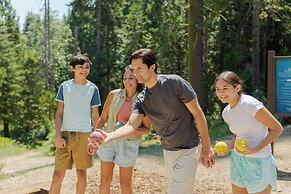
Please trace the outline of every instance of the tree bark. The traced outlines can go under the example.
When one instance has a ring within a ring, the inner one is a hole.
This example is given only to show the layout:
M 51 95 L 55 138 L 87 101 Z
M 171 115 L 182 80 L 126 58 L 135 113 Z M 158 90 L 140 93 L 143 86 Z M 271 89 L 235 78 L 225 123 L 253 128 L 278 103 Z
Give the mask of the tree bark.
M 99 53 L 100 49 L 100 36 L 101 20 L 101 0 L 96 0 L 96 52 Z
M 10 137 L 9 130 L 9 122 L 8 124 L 7 120 L 4 119 L 3 124 L 4 127 L 3 132 L 4 137 L 8 137 L 6 138 Z
M 252 88 L 257 90 L 260 85 L 260 20 L 259 16 L 260 10 L 260 0 L 253 0 L 253 25 L 252 38 L 253 42 L 252 51 L 252 68 L 253 72 L 252 81 Z
M 200 104 L 203 110 L 205 109 L 205 89 L 204 91 L 205 85 L 204 78 L 203 55 L 203 50 L 204 46 L 203 41 L 203 0 L 189 0 L 188 23 L 188 53 L 187 57 L 188 73 L 188 77 L 190 82 L 197 94 L 199 99 Z

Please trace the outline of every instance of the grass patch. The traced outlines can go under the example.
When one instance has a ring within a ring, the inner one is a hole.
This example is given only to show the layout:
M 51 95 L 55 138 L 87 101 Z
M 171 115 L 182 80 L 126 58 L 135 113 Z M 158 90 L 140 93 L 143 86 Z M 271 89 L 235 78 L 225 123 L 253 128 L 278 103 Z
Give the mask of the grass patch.
M 9 138 L 0 137 L 0 160 L 8 157 L 20 154 L 28 151 L 28 149 L 23 145 L 17 143 L 11 139 Z M 0 167 L 1 169 L 1 165 Z
M 37 146 L 35 149 L 35 151 L 39 152 L 40 153 L 44 156 L 54 156 L 55 154 L 55 149 L 54 142 L 52 143 L 47 141 L 43 141 L 42 143 L 41 141 L 41 146 Z
M 160 141 L 161 140 L 155 139 L 146 139 L 148 140 L 144 140 L 141 144 L 139 150 L 139 155 L 149 155 L 162 156 L 163 154 L 162 147 Z
M 230 131 L 228 126 L 223 120 L 219 119 L 210 119 L 208 120 L 209 134 L 210 138 L 212 143 L 216 141 L 226 140 L 227 139 L 231 139 L 232 137 L 232 133 Z
M 140 147 L 146 148 L 154 145 L 161 145 L 160 140 L 156 139 L 148 139 L 150 140 L 145 140 L 141 143 Z

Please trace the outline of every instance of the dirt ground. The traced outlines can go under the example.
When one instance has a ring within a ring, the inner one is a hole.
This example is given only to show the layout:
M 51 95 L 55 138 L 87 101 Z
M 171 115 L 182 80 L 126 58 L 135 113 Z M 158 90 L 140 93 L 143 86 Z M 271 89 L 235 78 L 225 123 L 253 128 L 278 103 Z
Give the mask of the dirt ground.
M 48 156 L 42 156 L 40 153 L 30 152 L 22 155 L 8 158 L 0 160 L 0 194 L 26 194 L 38 191 L 42 188 L 49 189 L 53 171 L 54 157 Z M 158 145 L 150 148 L 140 150 L 140 155 L 134 170 L 133 187 L 134 193 L 143 194 L 166 193 L 166 179 L 163 165 L 162 150 Z M 229 177 L 229 156 L 217 159 L 215 167 L 207 169 L 200 165 L 197 172 L 195 188 L 193 194 L 227 194 L 231 192 Z M 275 144 L 275 154 L 278 170 L 278 192 L 272 193 L 291 194 L 291 134 L 284 134 Z M 87 193 L 97 193 L 100 175 L 98 170 L 99 168 L 99 162 L 96 157 L 95 166 L 88 171 L 88 180 Z M 75 180 L 76 182 L 75 169 L 67 172 L 63 185 L 61 193 L 68 194 L 75 193 Z M 120 193 L 118 177 L 118 170 L 116 167 L 112 187 L 112 193 Z

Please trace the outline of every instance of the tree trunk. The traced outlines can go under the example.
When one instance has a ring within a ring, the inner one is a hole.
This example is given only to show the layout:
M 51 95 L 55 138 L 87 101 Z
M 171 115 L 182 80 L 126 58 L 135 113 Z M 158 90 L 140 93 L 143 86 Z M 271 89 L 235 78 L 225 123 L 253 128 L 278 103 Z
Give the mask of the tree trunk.
M 205 85 L 204 79 L 203 56 L 203 50 L 204 46 L 203 41 L 203 9 L 203 0 L 189 0 L 190 7 L 189 5 L 188 20 L 188 50 L 187 63 L 189 71 L 188 73 L 188 77 L 191 84 L 197 93 L 199 99 L 200 104 L 203 110 L 205 109 L 205 89 L 204 91 Z
M 223 71 L 224 71 L 225 55 L 225 32 L 227 31 L 226 27 L 226 23 L 224 18 L 222 17 L 220 17 L 220 24 L 219 22 L 220 28 L 220 36 L 219 36 L 220 38 L 218 42 L 219 46 L 218 62 L 219 69 L 219 73 Z M 222 12 L 222 15 L 225 15 L 225 12 Z
M 73 32 L 75 38 L 74 39 L 74 43 L 76 50 L 75 51 L 76 53 L 80 53 L 81 51 L 80 50 L 81 44 L 80 46 L 79 35 L 79 27 L 76 25 L 74 25 Z
M 253 0 L 253 25 L 252 38 L 253 42 L 252 51 L 252 68 L 253 72 L 252 81 L 252 89 L 258 89 L 258 88 L 260 85 L 260 20 L 259 16 L 260 8 L 260 0 Z
M 267 88 L 267 40 L 268 36 L 267 31 L 267 26 L 266 24 L 264 28 L 262 31 L 260 38 L 262 40 L 261 43 L 260 50 L 262 51 L 260 57 L 261 64 L 260 66 L 261 76 L 262 74 L 260 82 L 265 85 L 262 85 L 263 88 Z M 268 22 L 267 18 L 265 18 L 264 23 L 266 23 L 267 25 Z
M 101 20 L 101 0 L 96 0 L 96 53 L 98 54 L 100 50 L 100 36 Z
M 3 124 L 4 127 L 3 132 L 4 137 L 10 137 L 9 130 L 9 122 L 8 124 L 7 120 L 4 119 Z
M 183 51 L 183 50 L 181 46 L 181 41 L 179 37 L 178 42 L 176 42 L 177 47 L 176 58 L 177 64 L 177 68 L 175 70 L 178 75 L 182 76 L 183 72 L 182 71 L 183 66 L 182 68 L 183 58 L 182 60 L 183 53 L 182 55 Z
M 45 3 L 44 8 L 45 6 L 44 24 L 44 47 L 45 45 L 44 52 L 44 60 L 45 72 L 46 86 L 49 90 L 50 89 L 53 87 L 54 80 L 53 82 L 53 73 L 51 61 L 51 46 L 50 41 L 51 37 L 50 28 L 50 2 L 49 0 L 45 0 L 44 3 Z
M 96 37 L 95 44 L 96 50 L 95 54 L 96 58 L 96 64 L 94 65 L 96 70 L 95 72 L 96 72 L 95 76 L 98 77 L 100 77 L 101 67 L 101 39 L 101 14 L 102 16 L 101 9 L 101 0 L 96 0 Z

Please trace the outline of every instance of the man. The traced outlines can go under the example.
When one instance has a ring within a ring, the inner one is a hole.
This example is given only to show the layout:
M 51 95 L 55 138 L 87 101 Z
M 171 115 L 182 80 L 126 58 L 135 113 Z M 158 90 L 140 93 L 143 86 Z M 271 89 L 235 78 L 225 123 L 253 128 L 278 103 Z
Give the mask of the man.
M 99 143 L 106 143 L 116 139 L 125 138 L 134 133 L 140 125 L 142 120 L 145 115 L 149 116 L 155 130 L 161 138 L 168 181 L 168 194 L 175 194 L 179 193 L 184 194 L 193 193 L 194 184 L 196 171 L 199 159 L 199 155 L 202 163 L 205 167 L 212 167 L 214 164 L 214 153 L 211 147 L 206 120 L 203 112 L 199 104 L 196 93 L 188 82 L 176 75 L 157 75 L 157 61 L 156 57 L 151 49 L 139 49 L 132 54 L 130 61 L 134 75 L 139 82 L 144 84 L 146 88 L 138 95 L 138 98 L 134 104 L 133 111 L 127 124 L 119 129 L 111 133 L 106 133 L 101 131 L 105 137 L 104 141 Z M 89 153 L 91 148 L 89 146 L 88 149 Z

